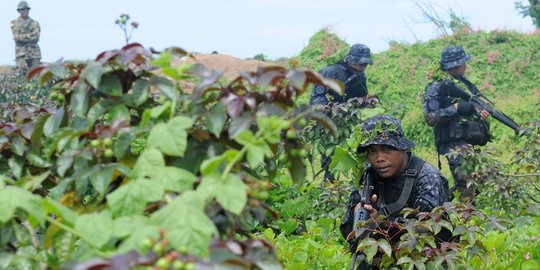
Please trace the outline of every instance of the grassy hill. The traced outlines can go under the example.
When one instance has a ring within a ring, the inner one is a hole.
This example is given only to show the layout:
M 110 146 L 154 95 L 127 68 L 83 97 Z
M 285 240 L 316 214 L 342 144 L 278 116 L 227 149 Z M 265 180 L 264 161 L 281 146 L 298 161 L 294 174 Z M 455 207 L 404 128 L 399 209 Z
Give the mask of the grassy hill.
M 468 64 L 469 68 L 466 74 L 473 83 L 504 112 L 520 124 L 533 119 L 538 119 L 534 106 L 540 102 L 540 88 L 537 83 L 540 72 L 540 39 L 538 33 L 530 34 L 504 31 L 480 32 L 462 32 L 421 43 L 411 44 L 392 43 L 389 50 L 373 55 L 374 64 L 367 69 L 368 86 L 370 93 L 378 95 L 387 111 L 397 116 L 402 120 L 406 134 L 417 143 L 416 153 L 436 164 L 437 158 L 433 141 L 433 131 L 423 120 L 422 108 L 423 94 L 426 86 L 429 82 L 429 75 L 436 66 L 443 48 L 451 44 L 461 45 L 472 58 Z M 492 129 L 495 139 L 487 145 L 494 148 L 502 159 L 509 159 L 514 138 L 513 131 L 491 118 Z M 313 54 L 307 48 L 319 48 L 330 40 L 335 40 L 334 34 L 321 30 L 310 39 L 310 43 L 298 57 L 303 60 L 305 55 Z M 308 61 L 301 61 L 302 65 L 317 69 L 322 65 L 333 62 L 319 60 L 315 63 Z M 348 51 L 336 49 L 331 59 L 341 59 Z M 307 103 L 308 97 L 304 97 Z

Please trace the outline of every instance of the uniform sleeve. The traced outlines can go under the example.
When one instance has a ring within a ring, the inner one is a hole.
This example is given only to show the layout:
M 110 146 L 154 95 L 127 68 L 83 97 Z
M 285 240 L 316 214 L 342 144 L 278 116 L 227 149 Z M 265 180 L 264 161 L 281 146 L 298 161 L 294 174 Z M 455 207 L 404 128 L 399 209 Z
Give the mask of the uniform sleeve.
M 310 101 L 310 105 L 325 105 L 329 103 L 328 96 L 329 95 L 333 96 L 334 91 L 325 86 L 319 85 L 315 85 L 313 88 Z M 329 66 L 322 69 L 319 73 L 325 78 L 337 80 L 338 78 L 338 72 L 335 66 Z
M 38 22 L 33 20 L 29 28 L 29 31 L 22 34 L 21 35 L 21 40 L 19 41 L 25 42 L 36 43 L 39 41 L 40 35 L 40 26 Z
M 428 163 L 424 163 L 420 172 L 420 174 L 416 182 L 416 193 L 417 195 L 413 207 L 416 208 L 418 207 L 420 211 L 424 212 L 428 212 L 441 205 L 448 201 L 448 181 L 441 173 Z
M 426 92 L 424 98 L 424 102 L 423 111 L 426 123 L 430 126 L 434 126 L 445 123 L 458 115 L 457 110 L 452 103 L 450 106 L 445 106 L 445 101 L 446 95 L 442 93 L 442 89 L 444 85 L 442 81 L 436 81 L 431 83 L 427 87 Z

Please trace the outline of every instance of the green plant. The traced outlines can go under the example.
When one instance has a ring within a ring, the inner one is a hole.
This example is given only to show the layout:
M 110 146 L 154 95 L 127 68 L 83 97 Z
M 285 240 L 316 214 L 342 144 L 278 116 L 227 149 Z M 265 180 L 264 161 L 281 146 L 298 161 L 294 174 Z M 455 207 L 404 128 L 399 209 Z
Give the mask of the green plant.
M 126 45 L 128 45 L 129 44 L 134 30 L 138 28 L 139 24 L 138 22 L 134 21 L 133 20 L 130 24 L 129 22 L 131 18 L 129 14 L 121 14 L 117 20 L 116 19 L 115 24 L 119 26 L 122 31 L 123 32 Z M 128 23 L 131 28 L 132 29 L 128 30 Z

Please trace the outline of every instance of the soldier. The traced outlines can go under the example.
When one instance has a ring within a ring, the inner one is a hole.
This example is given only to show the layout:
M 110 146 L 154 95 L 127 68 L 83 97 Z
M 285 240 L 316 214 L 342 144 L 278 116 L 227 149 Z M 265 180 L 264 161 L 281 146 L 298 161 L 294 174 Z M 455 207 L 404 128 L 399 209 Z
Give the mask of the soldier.
M 20 1 L 17 6 L 17 10 L 20 14 L 20 17 L 10 23 L 15 43 L 16 64 L 18 68 L 27 69 L 39 65 L 41 57 L 41 52 L 38 44 L 40 33 L 40 27 L 38 22 L 29 17 L 29 13 L 30 7 L 26 1 Z
M 368 89 L 366 83 L 366 78 L 365 71 L 368 64 L 373 64 L 369 47 L 363 44 L 355 44 L 351 46 L 348 54 L 343 60 L 336 64 L 324 67 L 320 72 L 323 77 L 338 80 L 344 83 L 345 87 L 345 95 L 343 96 L 329 88 L 321 85 L 315 85 L 312 91 L 310 102 L 311 105 L 326 105 L 331 102 L 338 103 L 345 103 L 349 98 L 364 97 L 368 96 Z M 323 155 L 321 157 L 321 166 L 325 172 L 325 179 L 333 181 L 335 176 L 327 169 L 331 162 L 331 158 Z
M 374 188 L 371 194 L 371 205 L 360 205 L 361 199 L 359 191 L 355 189 L 351 194 L 345 215 L 340 226 L 340 230 L 345 239 L 352 232 L 354 215 L 361 207 L 365 208 L 371 216 L 375 215 L 379 212 L 383 213 L 387 219 L 396 221 L 400 219 L 400 211 L 406 207 L 411 208 L 418 208 L 423 212 L 428 212 L 448 201 L 448 183 L 441 172 L 428 163 L 413 155 L 410 151 L 416 144 L 405 137 L 399 120 L 389 115 L 378 115 L 367 119 L 363 124 L 362 129 L 366 142 L 360 145 L 357 150 L 361 153 L 366 153 L 370 166 L 364 173 L 362 179 L 366 179 L 366 174 L 370 177 Z M 372 269 L 363 260 L 357 269 Z M 356 247 L 353 241 L 351 248 Z
M 433 75 L 433 80 L 426 88 L 424 99 L 423 111 L 426 123 L 434 128 L 436 149 L 440 155 L 446 155 L 452 175 L 454 179 L 454 185 L 451 191 L 458 190 L 462 199 L 472 201 L 476 191 L 467 184 L 468 176 L 464 174 L 460 167 L 463 163 L 463 157 L 459 155 L 447 155 L 453 149 L 469 145 L 484 145 L 490 140 L 489 125 L 485 120 L 490 114 L 485 110 L 475 108 L 471 102 L 452 96 L 452 89 L 458 88 L 461 90 L 466 88 L 473 94 L 479 91 L 464 75 L 467 68 L 467 62 L 470 58 L 461 46 L 452 45 L 445 48 L 441 54 L 439 70 Z
M 342 103 L 347 101 L 348 99 L 356 97 L 365 97 L 368 93 L 365 71 L 368 64 L 373 64 L 371 57 L 370 49 L 366 45 L 360 44 L 354 44 L 350 49 L 348 54 L 343 60 L 336 64 L 325 67 L 319 72 L 323 77 L 342 81 L 345 85 L 345 95 L 343 96 L 327 87 L 320 85 L 314 86 L 310 102 L 311 105 L 326 105 L 330 102 Z

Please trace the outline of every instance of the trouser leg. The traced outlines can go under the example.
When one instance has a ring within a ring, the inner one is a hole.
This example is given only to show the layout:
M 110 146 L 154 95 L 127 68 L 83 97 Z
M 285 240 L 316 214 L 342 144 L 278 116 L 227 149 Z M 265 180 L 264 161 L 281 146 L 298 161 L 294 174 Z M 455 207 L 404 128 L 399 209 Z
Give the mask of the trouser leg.
M 473 202 L 474 198 L 476 194 L 474 186 L 467 186 L 469 177 L 463 170 L 461 167 L 463 163 L 463 157 L 460 155 L 452 157 L 448 156 L 447 155 L 447 159 L 449 164 L 449 168 L 452 174 L 454 181 L 454 185 L 451 189 L 452 195 L 455 190 L 459 191 L 461 200 L 466 201 Z

